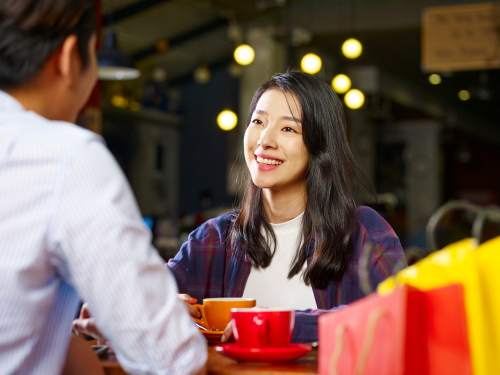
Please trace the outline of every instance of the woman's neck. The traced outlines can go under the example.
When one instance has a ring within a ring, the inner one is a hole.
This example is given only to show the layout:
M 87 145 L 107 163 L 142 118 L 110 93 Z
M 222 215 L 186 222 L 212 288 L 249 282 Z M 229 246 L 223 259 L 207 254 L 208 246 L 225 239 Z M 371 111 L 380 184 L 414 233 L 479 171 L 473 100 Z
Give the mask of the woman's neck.
M 303 189 L 295 189 L 283 192 L 269 189 L 262 189 L 262 198 L 265 212 L 270 223 L 277 224 L 283 223 L 293 219 L 305 211 L 307 196 L 305 185 Z

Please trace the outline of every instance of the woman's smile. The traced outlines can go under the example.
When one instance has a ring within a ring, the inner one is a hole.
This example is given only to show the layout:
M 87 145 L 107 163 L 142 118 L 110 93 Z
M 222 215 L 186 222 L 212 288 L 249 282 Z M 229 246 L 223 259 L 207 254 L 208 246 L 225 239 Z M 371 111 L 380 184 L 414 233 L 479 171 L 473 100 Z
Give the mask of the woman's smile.
M 277 169 L 279 166 L 283 164 L 283 161 L 273 157 L 263 154 L 256 155 L 258 154 L 255 155 L 255 161 L 257 162 L 257 166 L 260 171 L 269 171 Z
M 279 165 L 283 164 L 283 161 L 271 158 L 266 158 L 259 156 L 256 155 L 256 159 L 259 164 L 269 165 L 273 164 L 274 165 Z

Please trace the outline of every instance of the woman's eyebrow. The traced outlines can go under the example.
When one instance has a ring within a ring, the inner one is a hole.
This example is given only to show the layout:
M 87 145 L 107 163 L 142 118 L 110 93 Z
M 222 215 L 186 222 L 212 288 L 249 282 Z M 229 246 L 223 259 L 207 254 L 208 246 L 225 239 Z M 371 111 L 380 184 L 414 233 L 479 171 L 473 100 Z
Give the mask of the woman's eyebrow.
M 266 111 L 259 109 L 258 109 L 253 112 L 256 114 L 260 114 L 266 116 L 268 115 Z
M 301 119 L 291 116 L 282 116 L 281 119 L 289 121 L 295 122 L 299 124 L 301 124 Z

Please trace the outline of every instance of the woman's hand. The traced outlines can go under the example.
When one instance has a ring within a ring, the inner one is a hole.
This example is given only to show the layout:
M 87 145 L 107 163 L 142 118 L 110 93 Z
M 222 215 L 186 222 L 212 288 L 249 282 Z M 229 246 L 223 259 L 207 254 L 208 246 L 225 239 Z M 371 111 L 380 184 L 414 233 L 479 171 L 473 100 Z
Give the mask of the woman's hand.
M 201 317 L 201 313 L 200 312 L 196 307 L 192 306 L 193 305 L 197 303 L 197 299 L 188 295 L 189 294 L 178 294 L 178 299 L 184 302 L 187 308 L 190 315 L 195 318 L 199 318 Z
M 81 309 L 79 318 L 74 320 L 72 327 L 75 333 L 80 336 L 84 337 L 88 335 L 93 337 L 98 340 L 106 340 L 95 325 L 95 320 L 90 314 L 88 310 L 88 304 L 84 303 Z
M 227 341 L 233 334 L 232 326 L 232 322 L 230 322 L 225 329 L 223 334 L 221 337 L 221 342 L 223 343 Z

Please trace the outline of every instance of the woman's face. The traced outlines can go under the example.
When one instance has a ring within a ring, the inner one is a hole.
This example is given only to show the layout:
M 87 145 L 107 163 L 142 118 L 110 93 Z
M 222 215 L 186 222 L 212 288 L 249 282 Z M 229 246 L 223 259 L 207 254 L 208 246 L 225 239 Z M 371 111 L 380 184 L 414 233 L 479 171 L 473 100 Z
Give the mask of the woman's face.
M 305 177 L 309 161 L 309 154 L 303 141 L 301 124 L 302 112 L 298 100 L 291 93 L 284 94 L 281 90 L 271 89 L 263 94 L 257 104 L 246 131 L 244 141 L 245 159 L 255 185 L 264 189 L 282 190 L 295 189 L 303 189 L 305 185 Z

